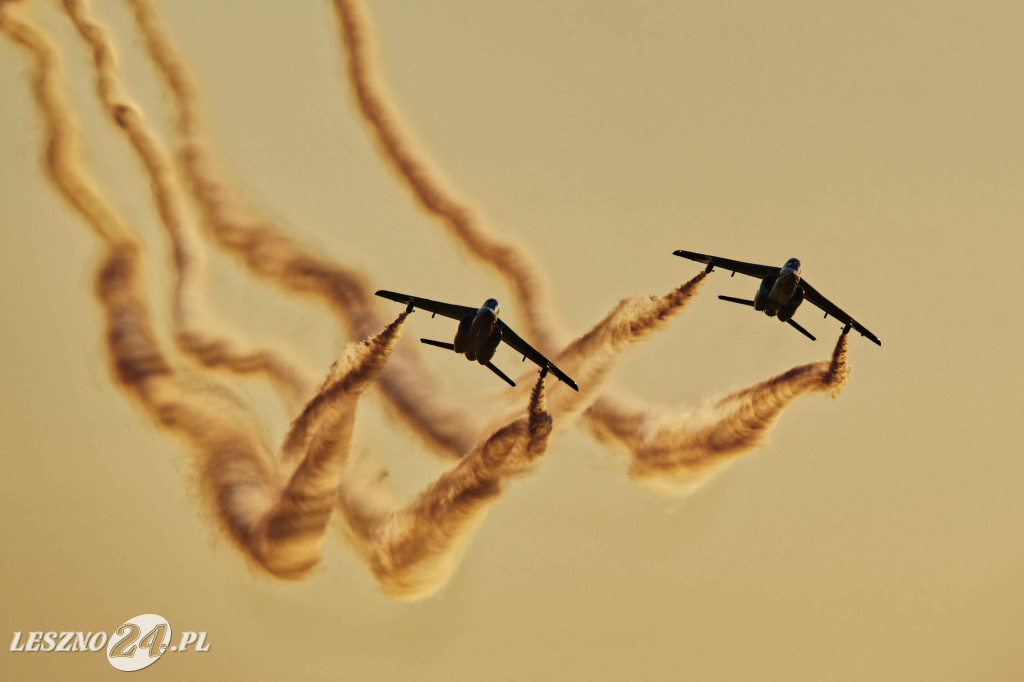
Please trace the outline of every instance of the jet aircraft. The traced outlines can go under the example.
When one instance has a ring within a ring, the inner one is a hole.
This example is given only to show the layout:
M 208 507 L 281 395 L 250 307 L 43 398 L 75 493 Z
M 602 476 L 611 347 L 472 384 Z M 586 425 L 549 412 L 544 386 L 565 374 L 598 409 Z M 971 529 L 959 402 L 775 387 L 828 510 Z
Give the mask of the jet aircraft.
M 753 300 L 743 299 L 719 295 L 719 299 L 749 306 L 770 316 L 777 316 L 780 321 L 786 322 L 813 341 L 814 336 L 792 319 L 795 312 L 802 302 L 806 300 L 824 311 L 826 318 L 830 315 L 844 324 L 842 334 L 848 334 L 851 328 L 880 346 L 881 342 L 874 334 L 822 295 L 801 277 L 801 262 L 795 258 L 790 258 L 782 268 L 749 263 L 677 249 L 674 255 L 706 264 L 705 272 L 710 273 L 716 266 L 728 270 L 761 279 L 761 283 Z
M 422 343 L 454 351 L 487 367 L 513 387 L 517 385 L 491 362 L 499 343 L 504 342 L 523 356 L 524 361 L 528 358 L 542 368 L 542 375 L 549 371 L 562 381 L 575 390 L 579 390 L 577 384 L 543 355 L 524 341 L 499 317 L 499 305 L 496 299 L 490 298 L 479 308 L 450 304 L 380 289 L 375 295 L 405 304 L 410 312 L 418 308 L 460 321 L 452 344 L 429 339 L 421 339 Z

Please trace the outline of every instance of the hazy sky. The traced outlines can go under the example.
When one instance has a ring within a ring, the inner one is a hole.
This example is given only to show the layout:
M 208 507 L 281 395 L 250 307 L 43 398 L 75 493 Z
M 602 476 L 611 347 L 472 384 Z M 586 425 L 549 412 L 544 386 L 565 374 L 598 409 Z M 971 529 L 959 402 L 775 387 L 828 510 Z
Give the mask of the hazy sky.
M 176 629 L 209 631 L 210 654 L 167 655 L 143 674 L 155 679 L 470 679 L 1003 680 L 1024 678 L 1024 442 L 1016 425 L 1023 401 L 1018 257 L 1024 250 L 1024 101 L 1018 77 L 1024 53 L 1024 6 L 1001 2 L 566 2 L 448 2 L 373 2 L 384 75 L 406 118 L 449 179 L 499 228 L 528 242 L 550 273 L 567 329 L 581 333 L 624 296 L 666 292 L 700 270 L 670 253 L 681 248 L 777 265 L 797 255 L 808 281 L 879 335 L 884 347 L 851 337 L 852 378 L 838 400 L 812 394 L 784 414 L 767 447 L 747 456 L 685 501 L 658 496 L 626 478 L 626 458 L 576 429 L 554 442 L 534 473 L 513 483 L 491 511 L 449 586 L 425 602 L 401 603 L 380 595 L 366 569 L 332 532 L 321 565 L 299 585 L 256 576 L 210 524 L 193 488 L 187 449 L 160 433 L 111 383 L 92 282 L 100 244 L 46 184 L 38 162 L 42 128 L 27 90 L 24 54 L 0 39 L 0 320 L 0 436 L 6 464 L 0 511 L 0 636 L 35 630 L 112 630 L 137 614 L 158 613 Z M 334 15 L 328 4 L 173 1 L 159 4 L 171 30 L 200 79 L 218 149 L 253 204 L 287 224 L 301 240 L 367 272 L 372 285 L 475 306 L 495 295 L 511 323 L 521 319 L 499 278 L 469 260 L 416 205 L 378 156 L 346 86 Z M 796 316 L 820 341 L 715 297 L 752 295 L 757 282 L 718 271 L 683 315 L 621 362 L 615 382 L 660 405 L 691 404 L 827 355 L 840 327 L 806 306 Z M 151 298 L 166 337 L 169 316 L 167 247 L 139 166 L 95 101 L 88 52 L 54 4 L 35 2 L 35 15 L 61 45 L 90 163 L 146 245 Z M 347 340 L 323 307 L 284 297 L 217 255 L 210 280 L 214 305 L 255 336 L 283 341 L 323 372 Z M 382 455 L 398 488 L 411 496 L 445 468 L 388 417 L 375 397 L 359 407 L 359 442 Z M 172 110 L 121 2 L 96 0 L 95 13 L 115 34 L 127 83 L 151 121 L 169 137 Z M 103 678 L 113 671 L 102 654 L 11 654 L 4 646 L 0 668 L 17 677 Z M 504 388 L 492 375 L 454 356 L 426 351 L 426 365 L 490 414 Z M 260 382 L 231 379 L 278 442 L 290 418 Z M 453 325 L 426 315 L 411 317 L 404 334 L 446 339 Z M 498 365 L 519 362 L 511 351 L 499 351 Z

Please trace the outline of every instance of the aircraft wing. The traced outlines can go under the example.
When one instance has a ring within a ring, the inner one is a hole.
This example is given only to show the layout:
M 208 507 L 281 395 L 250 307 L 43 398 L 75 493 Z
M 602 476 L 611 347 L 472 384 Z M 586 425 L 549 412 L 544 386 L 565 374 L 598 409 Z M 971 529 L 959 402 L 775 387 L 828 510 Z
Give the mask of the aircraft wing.
M 714 266 L 760 279 L 770 275 L 777 275 L 780 271 L 779 267 L 742 262 L 725 258 L 681 250 L 673 251 L 674 255 L 702 263 L 708 264 L 708 273 Z
M 844 324 L 849 324 L 854 329 L 881 347 L 880 339 L 837 306 L 824 297 L 808 283 L 806 279 L 801 278 L 800 285 L 804 289 L 805 300 L 816 306 L 825 312 L 826 316 L 831 316 L 838 320 Z
M 451 304 L 384 290 L 378 290 L 375 295 L 405 304 L 410 305 L 414 308 L 421 309 L 453 319 L 460 320 L 469 315 L 475 315 L 479 309 L 466 306 Z
M 546 368 L 559 379 L 575 390 L 579 390 L 577 384 L 543 355 L 528 344 L 515 333 L 500 317 L 496 322 L 502 333 L 502 341 L 521 354 L 542 368 Z

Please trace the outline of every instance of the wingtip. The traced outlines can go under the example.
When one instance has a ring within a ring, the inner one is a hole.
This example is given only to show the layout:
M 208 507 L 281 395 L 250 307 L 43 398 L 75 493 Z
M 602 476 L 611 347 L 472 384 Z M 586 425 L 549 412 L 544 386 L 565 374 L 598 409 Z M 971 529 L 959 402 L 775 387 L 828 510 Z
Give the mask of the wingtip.
M 375 291 L 375 296 L 381 297 L 391 301 L 406 303 L 412 301 L 414 297 L 403 294 L 393 291 L 383 289 Z

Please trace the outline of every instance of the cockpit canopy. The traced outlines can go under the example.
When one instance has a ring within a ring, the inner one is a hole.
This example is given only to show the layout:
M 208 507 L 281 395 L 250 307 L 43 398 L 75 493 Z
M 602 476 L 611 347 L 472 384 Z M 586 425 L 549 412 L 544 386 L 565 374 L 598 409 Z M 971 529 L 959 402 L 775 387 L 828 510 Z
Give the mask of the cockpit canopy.
M 799 259 L 795 258 L 790 258 L 786 263 L 784 267 L 792 271 L 799 273 L 801 269 L 801 263 Z

